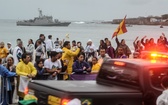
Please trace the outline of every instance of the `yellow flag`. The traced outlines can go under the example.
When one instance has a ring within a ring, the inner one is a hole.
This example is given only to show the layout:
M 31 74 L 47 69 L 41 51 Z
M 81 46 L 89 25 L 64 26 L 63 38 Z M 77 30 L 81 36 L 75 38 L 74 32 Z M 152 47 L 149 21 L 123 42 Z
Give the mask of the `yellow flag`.
M 113 34 L 112 38 L 113 38 L 118 35 L 120 35 L 127 32 L 126 25 L 125 27 L 125 23 L 126 15 L 123 20 L 121 22 L 118 27 Z

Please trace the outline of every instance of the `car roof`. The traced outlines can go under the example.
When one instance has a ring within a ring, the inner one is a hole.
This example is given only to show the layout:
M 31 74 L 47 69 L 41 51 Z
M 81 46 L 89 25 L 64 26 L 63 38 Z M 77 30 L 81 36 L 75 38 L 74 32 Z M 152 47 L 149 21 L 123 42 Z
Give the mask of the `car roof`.
M 168 64 L 166 62 L 156 61 L 151 60 L 139 59 L 110 59 L 106 62 L 123 62 L 127 64 L 137 65 L 138 67 L 138 65 L 141 66 L 167 66 L 168 68 Z

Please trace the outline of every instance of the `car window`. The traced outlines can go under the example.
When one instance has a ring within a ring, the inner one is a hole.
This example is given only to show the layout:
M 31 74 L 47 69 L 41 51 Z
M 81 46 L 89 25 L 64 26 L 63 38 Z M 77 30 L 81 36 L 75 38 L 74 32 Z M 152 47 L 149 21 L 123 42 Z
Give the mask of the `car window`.
M 103 67 L 102 65 L 102 69 L 100 74 L 99 72 L 99 77 L 104 79 L 112 81 L 117 82 L 128 84 L 134 85 L 138 86 L 138 80 L 139 82 L 138 75 L 138 71 L 131 68 L 130 68 L 119 66 L 104 65 Z
M 161 85 L 161 80 L 163 77 L 168 75 L 168 68 L 156 68 L 154 69 L 149 69 L 150 80 L 152 85 L 157 88 L 162 88 Z

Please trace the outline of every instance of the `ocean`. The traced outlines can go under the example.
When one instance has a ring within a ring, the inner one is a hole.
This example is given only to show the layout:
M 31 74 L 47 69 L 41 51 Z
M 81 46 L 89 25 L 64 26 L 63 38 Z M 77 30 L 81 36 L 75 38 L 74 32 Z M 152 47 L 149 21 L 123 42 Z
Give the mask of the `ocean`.
M 16 26 L 16 21 L 18 20 L 0 20 L 0 42 L 2 41 L 6 43 L 9 42 L 11 42 L 13 47 L 17 46 L 16 45 L 16 39 L 19 38 L 23 40 L 23 43 L 25 47 L 28 43 L 28 40 L 31 39 L 35 42 L 38 38 L 40 34 L 44 34 L 46 37 L 46 39 L 48 35 L 52 35 L 53 37 L 53 41 L 55 41 L 57 37 L 61 40 L 64 39 L 72 41 L 72 40 L 81 41 L 83 46 L 85 47 L 88 40 L 89 39 L 91 39 L 97 48 L 99 45 L 100 40 L 106 38 L 106 37 L 110 39 L 113 47 L 115 48 L 116 46 L 115 38 L 113 39 L 111 39 L 113 33 L 118 26 L 119 25 L 107 24 L 85 23 L 86 22 L 73 22 L 67 27 L 54 27 L 34 26 Z M 129 46 L 132 51 L 133 49 L 133 42 L 136 37 L 139 36 L 139 39 L 146 35 L 148 39 L 149 38 L 154 38 L 155 40 L 155 42 L 157 42 L 157 38 L 162 34 L 163 31 L 168 38 L 168 26 L 164 26 L 163 28 L 160 28 L 160 26 L 154 26 L 138 25 L 134 25 L 131 27 L 127 27 L 128 32 L 119 36 L 118 35 L 119 40 L 124 39 L 126 40 L 126 44 Z M 69 39 L 66 38 L 66 34 L 69 34 Z

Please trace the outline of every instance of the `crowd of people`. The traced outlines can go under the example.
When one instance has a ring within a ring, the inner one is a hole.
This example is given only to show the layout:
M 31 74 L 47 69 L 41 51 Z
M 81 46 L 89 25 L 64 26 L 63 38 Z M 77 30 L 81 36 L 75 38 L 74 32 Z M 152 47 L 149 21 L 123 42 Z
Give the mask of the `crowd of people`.
M 162 33 L 162 35 L 157 39 L 157 43 L 154 42 L 154 38 L 149 38 L 151 39 L 145 38 L 148 36 L 144 36 L 141 40 L 140 38 L 139 41 L 137 36 L 133 43 L 135 51 L 134 56 L 136 58 L 140 56 L 138 55 L 140 55 L 142 51 L 151 51 L 164 52 L 168 52 L 168 42 L 166 37 L 164 33 Z
M 20 88 L 20 84 L 23 83 L 23 78 L 26 78 L 28 80 L 32 79 L 41 80 L 69 80 L 69 75 L 73 73 L 78 74 L 84 74 L 97 73 L 99 70 L 103 62 L 109 59 L 117 58 L 122 59 L 130 58 L 130 56 L 132 53 L 125 40 L 123 38 L 120 42 L 117 36 L 115 39 L 117 46 L 116 50 L 112 45 L 111 41 L 107 38 L 100 40 L 100 44 L 97 48 L 94 44 L 90 38 L 87 43 L 85 48 L 80 41 L 77 42 L 74 40 L 71 42 L 67 40 L 60 41 L 57 37 L 55 41 L 52 39 L 52 35 L 48 35 L 48 39 L 46 39 L 44 34 L 40 34 L 39 39 L 34 43 L 32 39 L 28 39 L 28 43 L 27 47 L 23 46 L 23 42 L 20 38 L 16 40 L 16 47 L 13 47 L 9 41 L 6 48 L 4 42 L 0 42 L 0 64 L 2 65 L 11 72 L 15 72 L 17 75 L 17 86 L 15 86 L 14 77 L 9 78 L 10 80 L 11 87 L 8 91 L 9 99 L 9 103 L 12 103 L 12 98 L 14 91 L 15 87 L 17 87 L 17 92 L 20 100 L 22 100 L 25 95 L 23 89 Z M 163 33 L 157 41 L 157 44 L 155 43 L 153 38 L 149 39 L 144 39 L 146 38 L 146 36 L 139 40 L 138 41 L 138 36 L 133 43 L 135 50 L 133 54 L 134 58 L 139 58 L 138 57 L 143 50 L 147 51 L 151 50 L 155 50 L 165 52 L 167 52 L 167 39 Z

